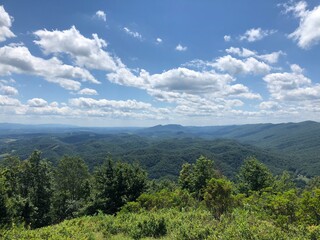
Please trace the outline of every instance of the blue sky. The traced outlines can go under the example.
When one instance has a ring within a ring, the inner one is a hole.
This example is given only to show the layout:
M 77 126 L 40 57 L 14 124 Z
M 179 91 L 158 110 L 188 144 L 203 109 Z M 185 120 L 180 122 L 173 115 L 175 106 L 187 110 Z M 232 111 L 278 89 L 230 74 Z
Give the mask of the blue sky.
M 320 121 L 320 6 L 318 1 L 255 1 L 251 0 L 233 1 L 229 0 L 221 1 L 162 0 L 112 1 L 105 0 L 89 1 L 49 1 L 37 0 L 27 1 L 9 0 L 0 2 L 0 122 L 24 123 L 29 124 L 56 123 L 86 126 L 150 126 L 158 124 L 215 125 L 300 121 L 311 120 Z

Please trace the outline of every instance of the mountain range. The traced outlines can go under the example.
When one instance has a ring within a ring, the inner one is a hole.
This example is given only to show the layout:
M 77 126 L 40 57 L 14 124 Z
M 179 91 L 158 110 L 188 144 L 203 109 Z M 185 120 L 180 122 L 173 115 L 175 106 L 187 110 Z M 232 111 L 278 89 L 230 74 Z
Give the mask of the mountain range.
M 42 151 L 44 156 L 55 164 L 63 155 L 78 155 L 84 158 L 91 169 L 98 165 L 110 154 L 115 158 L 130 162 L 138 162 L 148 170 L 150 176 L 154 178 L 169 177 L 176 177 L 181 169 L 181 165 L 186 162 L 194 162 L 201 154 L 214 159 L 219 170 L 231 178 L 235 174 L 245 157 L 255 156 L 269 167 L 273 172 L 278 173 L 284 170 L 288 170 L 296 174 L 301 174 L 311 177 L 320 174 L 320 123 L 309 121 L 297 123 L 267 124 L 253 124 L 243 125 L 198 127 L 175 125 L 159 125 L 147 128 L 95 128 L 59 125 L 36 125 L 0 124 L 0 158 L 9 155 L 17 155 L 23 159 L 28 157 L 35 148 Z

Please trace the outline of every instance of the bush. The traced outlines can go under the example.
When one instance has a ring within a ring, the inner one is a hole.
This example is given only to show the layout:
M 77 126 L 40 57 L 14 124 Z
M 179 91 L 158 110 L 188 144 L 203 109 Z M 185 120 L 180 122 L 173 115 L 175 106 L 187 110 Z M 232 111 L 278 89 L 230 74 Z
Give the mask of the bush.
M 146 219 L 141 222 L 138 222 L 136 226 L 133 230 L 131 234 L 131 236 L 135 239 L 140 239 L 144 237 L 151 237 L 158 238 L 166 235 L 167 233 L 167 228 L 165 220 L 163 217 L 159 218 L 155 218 L 153 215 Z

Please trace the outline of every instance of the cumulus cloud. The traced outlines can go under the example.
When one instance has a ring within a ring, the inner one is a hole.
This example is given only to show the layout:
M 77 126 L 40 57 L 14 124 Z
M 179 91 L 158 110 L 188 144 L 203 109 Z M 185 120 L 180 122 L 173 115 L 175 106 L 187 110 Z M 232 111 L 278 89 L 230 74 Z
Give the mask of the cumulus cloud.
M 244 33 L 244 34 L 240 36 L 240 40 L 245 40 L 249 42 L 254 42 L 262 39 L 267 36 L 274 34 L 277 31 L 273 30 L 263 30 L 260 28 L 253 28 L 248 30 Z
M 232 77 L 225 75 L 226 76 L 221 76 L 217 74 L 206 72 L 198 72 L 185 68 L 178 68 L 176 69 L 172 69 L 163 73 L 159 74 L 155 74 L 150 77 L 151 84 L 154 88 L 158 88 L 167 90 L 172 91 L 170 90 L 183 91 L 201 91 L 201 88 L 211 87 L 211 88 L 218 84 L 218 81 L 228 82 L 232 81 Z
M 278 102 L 272 101 L 263 101 L 265 102 L 261 102 L 259 105 L 260 109 L 265 110 L 275 110 L 273 111 L 280 109 L 280 104 Z
M 141 34 L 137 32 L 135 32 L 126 27 L 123 28 L 123 29 L 125 33 L 126 33 L 134 38 L 141 40 L 139 41 L 143 40 L 143 38 Z
M 187 47 L 185 46 L 180 45 L 182 44 L 178 44 L 175 49 L 177 51 L 178 51 L 182 52 L 187 50 Z
M 197 71 L 181 67 L 182 68 L 171 69 L 162 73 L 150 75 L 147 71 L 143 70 L 136 76 L 130 71 L 124 68 L 120 71 L 116 73 L 112 73 L 108 74 L 108 79 L 115 83 L 123 85 L 137 87 L 145 90 L 152 96 L 161 101 L 182 103 L 177 100 L 186 97 L 190 102 L 191 96 L 195 96 L 206 99 L 206 98 L 221 97 L 238 97 L 252 99 L 259 99 L 262 97 L 258 94 L 252 93 L 247 87 L 241 84 L 231 84 L 236 80 L 228 74 L 220 74 L 213 71 Z
M 274 52 L 266 54 L 259 55 L 256 51 L 253 51 L 246 48 L 239 48 L 231 47 L 225 50 L 225 51 L 230 54 L 245 58 L 250 57 L 254 57 L 270 64 L 274 64 L 278 62 L 279 58 L 281 55 L 285 55 L 285 53 L 281 51 Z
M 240 48 L 231 47 L 227 49 L 226 50 L 227 53 L 237 55 L 241 57 L 246 57 L 255 56 L 256 54 L 256 52 L 250 50 L 245 48 L 240 49 Z
M 227 42 L 231 41 L 231 36 L 229 35 L 225 35 L 224 37 L 224 41 Z
M 292 72 L 274 73 L 268 74 L 262 79 L 267 82 L 267 86 L 272 98 L 277 100 L 294 101 L 299 101 L 320 99 L 320 84 L 313 84 L 311 80 L 303 75 L 303 69 L 294 63 L 291 67 Z
M 109 53 L 103 50 L 103 48 L 107 47 L 107 43 L 102 39 L 99 38 L 97 34 L 92 34 L 92 38 L 87 38 L 80 34 L 74 25 L 70 29 L 61 31 L 57 30 L 52 31 L 44 30 L 39 30 L 33 33 L 40 39 L 33 41 L 38 45 L 39 45 L 45 54 L 56 53 L 67 53 L 74 59 L 76 64 L 81 67 L 85 67 L 91 69 L 95 69 L 109 71 L 113 71 L 117 69 L 117 59 L 113 58 Z
M 83 95 L 98 95 L 97 91 L 95 89 L 85 88 L 83 90 L 82 88 L 79 92 L 78 90 L 78 94 Z
M 288 35 L 289 37 L 298 42 L 298 46 L 304 49 L 308 49 L 320 42 L 320 5 L 316 6 L 314 9 L 310 10 L 307 9 L 308 6 L 306 1 L 301 1 L 296 3 L 284 4 L 286 14 L 287 13 L 292 12 L 296 18 L 300 19 L 299 27 L 295 31 Z
M 30 107 L 44 107 L 48 105 L 48 102 L 41 98 L 35 98 L 28 100 L 27 103 Z
M 69 100 L 70 105 L 73 106 L 83 108 L 102 108 L 111 109 L 115 108 L 120 109 L 132 109 L 134 110 L 149 109 L 153 106 L 151 104 L 134 100 L 125 100 L 127 101 L 118 100 L 120 101 L 103 99 L 95 100 L 97 99 L 87 98 L 82 97 L 80 98 L 74 98 Z
M 48 60 L 33 56 L 26 47 L 22 46 L 15 47 L 5 46 L 0 48 L 0 75 L 10 75 L 14 73 L 35 75 L 45 78 L 48 82 L 57 83 L 62 87 L 69 90 L 80 90 L 81 83 L 73 79 L 95 83 L 99 83 L 87 70 L 69 65 L 63 64 L 60 60 L 55 57 L 48 59 Z
M 106 22 L 106 15 L 104 11 L 100 10 L 98 10 L 95 14 L 95 16 L 99 19 L 104 20 L 102 21 Z
M 148 88 L 149 82 L 148 84 L 149 73 L 144 70 L 140 70 L 139 76 L 134 75 L 131 70 L 124 66 L 114 71 L 116 72 L 108 73 L 106 76 L 109 81 L 117 84 L 122 85 L 144 89 Z
M 276 51 L 278 52 L 273 52 L 269 54 L 265 54 L 256 56 L 257 58 L 262 60 L 270 64 L 274 64 L 277 63 L 281 55 L 285 55 L 286 54 L 282 51 Z
M 20 101 L 14 98 L 13 98 L 6 96 L 0 95 L 0 106 L 19 106 L 21 104 Z
M 190 93 L 205 92 L 216 92 L 220 90 L 225 85 L 233 81 L 233 79 L 230 75 L 224 74 L 218 74 L 214 72 L 201 72 L 195 71 L 185 68 L 178 68 L 176 69 L 172 69 L 168 71 L 158 74 L 151 75 L 149 78 L 149 81 L 152 88 L 165 90 L 168 91 L 177 91 Z
M 18 90 L 15 88 L 11 86 L 1 86 L 1 83 L 0 86 L 0 92 L 4 95 L 12 96 L 13 95 L 18 95 Z
M 211 63 L 211 65 L 221 71 L 229 73 L 233 75 L 242 74 L 265 74 L 269 72 L 270 72 L 271 68 L 270 66 L 263 62 L 261 62 L 256 59 L 252 57 L 242 60 L 234 58 L 229 55 L 218 58 L 215 62 Z
M 13 17 L 9 16 L 9 14 L 7 13 L 2 5 L 0 5 L 0 42 L 2 42 L 9 38 L 15 37 L 15 35 L 10 29 L 12 25 Z
M 37 98 L 30 99 L 24 104 L 18 100 L 7 96 L 0 95 L 0 110 L 2 114 L 7 113 L 7 114 L 26 115 L 33 116 L 31 115 L 51 116 L 60 117 L 58 116 L 77 118 L 82 118 L 86 116 L 101 118 L 109 117 L 111 119 L 117 118 L 130 119 L 164 119 L 164 113 L 169 113 L 169 110 L 165 108 L 154 108 L 151 104 L 134 100 L 114 100 L 102 99 L 82 98 L 84 97 L 70 99 L 68 103 L 59 104 L 58 102 L 54 102 L 48 103 L 45 99 Z

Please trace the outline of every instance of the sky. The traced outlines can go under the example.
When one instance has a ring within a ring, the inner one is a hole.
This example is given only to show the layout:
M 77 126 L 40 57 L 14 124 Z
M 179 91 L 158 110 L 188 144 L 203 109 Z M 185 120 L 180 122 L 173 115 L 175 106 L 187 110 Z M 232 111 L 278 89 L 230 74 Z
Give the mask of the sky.
M 230 0 L 204 0 L 200 1 L 186 0 L 119 0 L 115 1 L 107 0 L 83 1 L 75 0 L 32 0 L 28 1 L 14 0 L 0 0 L 0 122 L 31 124 L 46 124 L 51 123 L 84 126 L 142 126 L 146 127 L 161 124 L 177 124 L 199 126 L 262 123 L 296 122 L 308 120 L 320 121 L 320 1 Z

